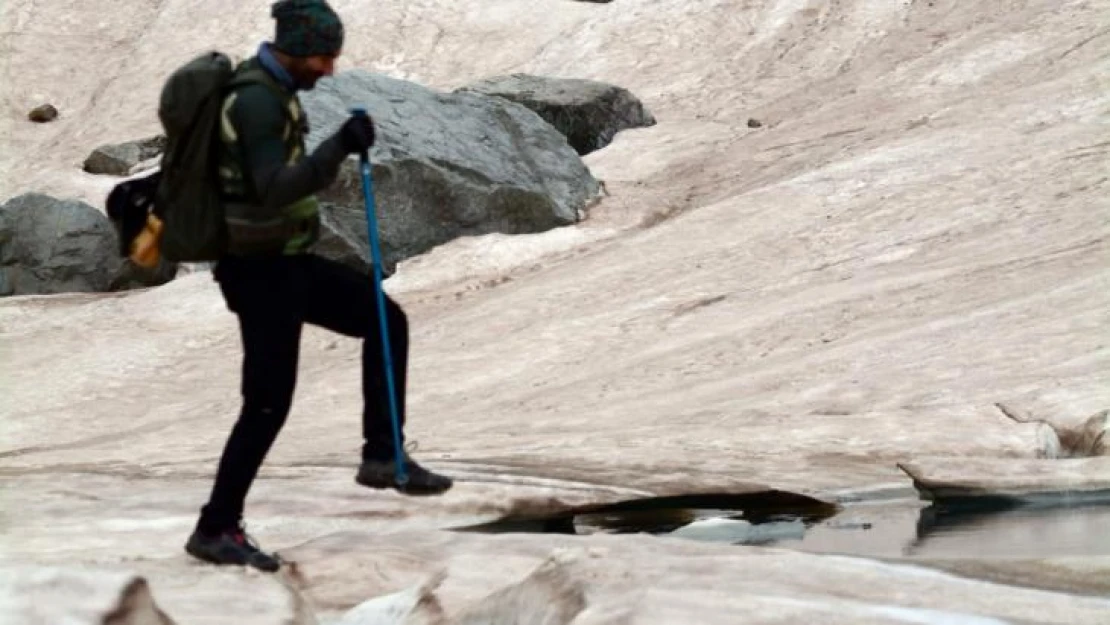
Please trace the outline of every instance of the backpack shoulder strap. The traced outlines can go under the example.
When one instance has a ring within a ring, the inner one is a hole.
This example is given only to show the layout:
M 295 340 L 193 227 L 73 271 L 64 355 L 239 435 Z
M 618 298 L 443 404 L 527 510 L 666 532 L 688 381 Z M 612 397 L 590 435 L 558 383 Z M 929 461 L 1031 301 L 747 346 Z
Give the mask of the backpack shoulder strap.
M 224 132 L 234 137 L 228 116 L 232 103 L 231 97 L 239 88 L 255 84 L 260 84 L 266 87 L 275 98 L 281 103 L 286 119 L 286 137 L 299 128 L 303 134 L 307 133 L 307 121 L 303 115 L 303 110 L 297 97 L 284 89 L 264 68 L 245 60 L 236 69 L 234 74 L 225 86 L 223 101 L 221 120 L 224 125 Z
M 296 102 L 296 97 L 290 94 L 284 89 L 262 68 L 245 60 L 238 66 L 230 79 L 224 86 L 221 110 L 221 133 L 225 138 L 233 141 L 237 139 L 229 114 L 234 102 L 233 97 L 238 89 L 249 85 L 260 84 L 267 88 L 270 92 L 281 104 L 286 117 L 286 125 L 288 134 L 290 125 L 297 122 L 299 108 Z
M 290 101 L 296 99 L 294 95 L 290 94 L 278 84 L 278 82 L 261 67 L 249 65 L 245 62 L 239 66 L 225 89 L 225 97 L 241 87 L 253 84 L 260 84 L 266 87 L 282 104 L 287 113 L 291 113 Z
M 251 84 L 262 84 L 269 88 L 275 95 L 280 96 L 283 100 L 289 97 L 280 86 L 263 68 L 256 66 L 251 66 L 244 62 L 236 69 L 235 73 L 227 85 L 227 90 L 233 90 L 239 87 Z

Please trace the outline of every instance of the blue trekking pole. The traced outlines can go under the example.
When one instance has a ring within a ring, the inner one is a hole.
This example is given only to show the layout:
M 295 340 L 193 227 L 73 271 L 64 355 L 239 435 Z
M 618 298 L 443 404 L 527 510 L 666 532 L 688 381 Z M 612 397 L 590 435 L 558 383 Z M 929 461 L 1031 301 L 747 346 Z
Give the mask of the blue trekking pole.
M 395 479 L 398 486 L 403 488 L 408 481 L 404 463 L 404 456 L 402 448 L 396 396 L 384 293 L 382 285 L 382 261 L 371 175 L 371 166 L 367 150 L 360 153 L 360 170 L 367 220 L 368 233 L 372 256 L 373 276 L 383 350 L 383 357 L 395 451 Z M 363 108 L 355 108 L 351 111 L 354 116 L 367 116 L 367 111 Z

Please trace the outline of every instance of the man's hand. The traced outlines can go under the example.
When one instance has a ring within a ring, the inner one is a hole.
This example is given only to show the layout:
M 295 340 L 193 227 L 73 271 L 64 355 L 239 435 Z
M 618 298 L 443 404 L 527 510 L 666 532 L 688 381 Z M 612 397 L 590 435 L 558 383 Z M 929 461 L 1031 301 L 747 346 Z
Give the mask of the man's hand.
M 357 154 L 368 150 L 373 146 L 375 139 L 374 124 L 368 115 L 353 115 L 343 125 L 338 132 L 341 144 L 348 154 Z

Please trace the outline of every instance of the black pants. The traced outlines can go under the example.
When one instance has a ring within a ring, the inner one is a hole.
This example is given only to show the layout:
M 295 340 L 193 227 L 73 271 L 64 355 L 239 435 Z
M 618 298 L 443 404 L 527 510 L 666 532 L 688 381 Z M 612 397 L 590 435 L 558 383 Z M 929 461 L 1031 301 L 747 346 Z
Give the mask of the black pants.
M 351 337 L 363 338 L 362 367 L 364 459 L 387 460 L 393 459 L 393 440 L 376 302 L 372 278 L 336 262 L 313 255 L 266 257 L 226 257 L 213 270 L 229 309 L 238 315 L 244 352 L 241 390 L 243 401 L 241 412 L 223 451 L 210 499 L 202 510 L 197 529 L 212 535 L 235 526 L 240 521 L 249 488 L 288 415 L 295 389 L 301 331 L 304 323 L 317 325 Z M 408 348 L 407 316 L 393 300 L 385 296 L 399 420 L 404 423 L 405 388 Z

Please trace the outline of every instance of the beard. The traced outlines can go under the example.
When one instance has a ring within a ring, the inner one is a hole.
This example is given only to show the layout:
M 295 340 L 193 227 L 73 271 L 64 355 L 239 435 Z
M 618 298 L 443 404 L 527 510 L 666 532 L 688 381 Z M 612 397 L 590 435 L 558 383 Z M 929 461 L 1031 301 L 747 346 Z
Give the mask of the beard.
M 298 64 L 291 69 L 290 73 L 298 89 L 303 90 L 309 90 L 313 89 L 318 81 L 326 75 L 303 64 Z
M 305 72 L 297 75 L 294 79 L 299 89 L 304 90 L 312 90 L 316 84 L 324 75 L 316 72 Z

